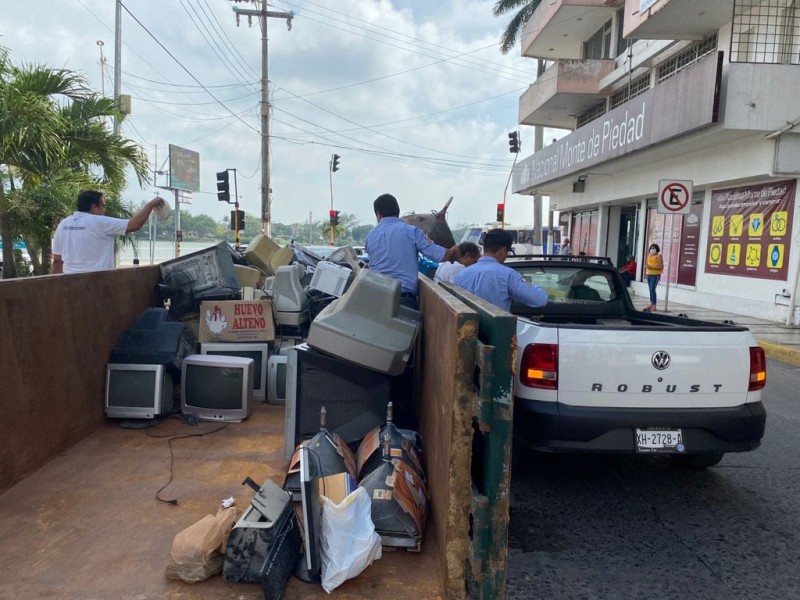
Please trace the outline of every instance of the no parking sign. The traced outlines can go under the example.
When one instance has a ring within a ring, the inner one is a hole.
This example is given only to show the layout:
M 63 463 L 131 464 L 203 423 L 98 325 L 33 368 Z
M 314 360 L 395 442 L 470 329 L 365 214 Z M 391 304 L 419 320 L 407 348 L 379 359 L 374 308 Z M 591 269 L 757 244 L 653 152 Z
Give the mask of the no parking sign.
M 693 182 L 690 180 L 659 180 L 659 188 L 657 210 L 658 214 L 690 214 Z

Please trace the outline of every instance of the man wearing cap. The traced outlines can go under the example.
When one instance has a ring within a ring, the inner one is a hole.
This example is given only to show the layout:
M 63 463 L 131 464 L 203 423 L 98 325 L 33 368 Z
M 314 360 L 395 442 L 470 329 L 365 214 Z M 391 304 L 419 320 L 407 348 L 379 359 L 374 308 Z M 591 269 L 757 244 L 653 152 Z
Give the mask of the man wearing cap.
M 434 243 L 419 228 L 404 222 L 399 217 L 399 205 L 395 197 L 389 194 L 383 194 L 374 201 L 373 206 L 377 224 L 368 234 L 365 243 L 370 270 L 390 276 L 399 281 L 401 288 L 401 304 L 418 309 L 418 253 L 435 262 L 456 261 L 459 257 L 458 246 L 447 249 Z
M 508 231 L 501 229 L 493 229 L 487 232 L 483 245 L 483 256 L 473 265 L 466 268 L 457 275 L 453 282 L 486 301 L 507 311 L 511 308 L 512 300 L 532 307 L 546 306 L 548 299 L 546 289 L 527 283 L 517 271 L 503 264 L 511 251 L 512 247 L 512 236 Z
M 114 244 L 116 236 L 138 231 L 144 224 L 154 209 L 159 209 L 165 205 L 165 201 L 157 196 L 145 204 L 143 208 L 128 220 L 105 216 L 105 200 L 102 192 L 91 190 L 84 190 L 79 193 L 77 203 L 77 211 L 60 222 L 55 233 L 52 247 L 53 257 L 52 274 L 80 273 L 115 269 Z

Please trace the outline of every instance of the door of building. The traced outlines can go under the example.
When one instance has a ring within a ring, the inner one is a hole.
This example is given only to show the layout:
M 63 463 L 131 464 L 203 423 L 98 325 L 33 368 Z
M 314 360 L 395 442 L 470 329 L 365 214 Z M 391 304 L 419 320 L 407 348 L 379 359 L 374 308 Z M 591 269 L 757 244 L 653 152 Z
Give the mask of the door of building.
M 635 256 L 636 252 L 638 237 L 638 219 L 639 209 L 638 205 L 621 206 L 618 245 L 616 261 L 615 265 L 623 265 L 626 261 L 627 256 Z
M 585 211 L 573 214 L 570 239 L 572 250 L 572 254 L 576 255 L 582 252 L 588 255 L 593 255 L 596 253 L 597 239 L 597 232 L 599 217 L 599 210 L 593 210 L 591 211 Z

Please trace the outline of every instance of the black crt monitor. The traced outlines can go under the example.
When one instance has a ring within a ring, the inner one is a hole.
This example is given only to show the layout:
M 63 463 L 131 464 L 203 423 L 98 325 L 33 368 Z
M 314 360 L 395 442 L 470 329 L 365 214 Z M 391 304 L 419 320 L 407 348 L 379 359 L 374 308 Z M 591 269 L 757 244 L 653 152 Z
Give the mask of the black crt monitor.
M 387 404 L 391 401 L 394 407 L 395 423 L 402 428 L 416 429 L 413 414 L 413 373 L 410 369 L 401 375 L 393 376 L 368 369 L 301 344 L 290 349 L 288 353 L 287 374 L 287 393 L 285 417 L 285 458 L 290 459 L 298 443 L 315 435 L 320 430 L 320 409 L 324 406 L 326 410 L 326 428 L 342 437 L 348 445 L 357 443 L 370 431 L 385 424 Z

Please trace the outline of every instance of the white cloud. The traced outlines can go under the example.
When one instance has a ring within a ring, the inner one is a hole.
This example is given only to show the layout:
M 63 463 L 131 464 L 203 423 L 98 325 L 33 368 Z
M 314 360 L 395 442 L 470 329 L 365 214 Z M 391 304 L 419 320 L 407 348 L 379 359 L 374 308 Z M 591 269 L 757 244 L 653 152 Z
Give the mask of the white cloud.
M 408 1 L 370 0 L 275 0 L 269 10 L 296 12 L 290 32 L 282 19 L 269 19 L 269 73 L 273 108 L 271 126 L 271 179 L 274 221 L 306 221 L 310 212 L 320 219 L 330 208 L 328 161 L 334 152 L 341 156 L 340 170 L 333 174 L 335 207 L 372 223 L 372 200 L 384 191 L 397 195 L 402 210 L 422 212 L 440 208 L 451 194 L 450 223 L 491 221 L 503 193 L 511 163 L 506 134 L 517 127 L 517 100 L 535 72 L 535 62 L 515 54 L 504 56 L 498 51 L 498 40 L 507 18 L 494 19 L 489 0 Z M 248 27 L 245 17 L 237 28 L 231 2 L 223 0 L 185 0 L 157 3 L 122 2 L 150 33 L 123 9 L 122 92 L 133 95 L 133 113 L 123 125 L 123 134 L 142 143 L 158 168 L 164 167 L 169 143 L 200 152 L 202 193 L 195 194 L 189 211 L 221 218 L 231 208 L 215 199 L 215 171 L 236 168 L 242 206 L 249 214 L 260 214 L 260 123 L 258 107 L 261 47 L 259 27 Z M 107 0 L 51 0 L 34 16 L 22 2 L 4 7 L 0 30 L 0 45 L 10 48 L 14 62 L 35 62 L 82 72 L 95 90 L 101 90 L 99 39 L 107 62 L 105 92 L 112 94 L 114 51 L 114 3 Z M 508 196 L 507 219 L 518 224 L 532 221 L 531 198 Z M 148 199 L 154 187 L 139 191 L 132 179 L 125 198 L 137 202 Z M 527 155 L 532 147 L 532 130 L 522 130 Z M 237 3 L 238 8 L 253 8 L 251 3 Z

